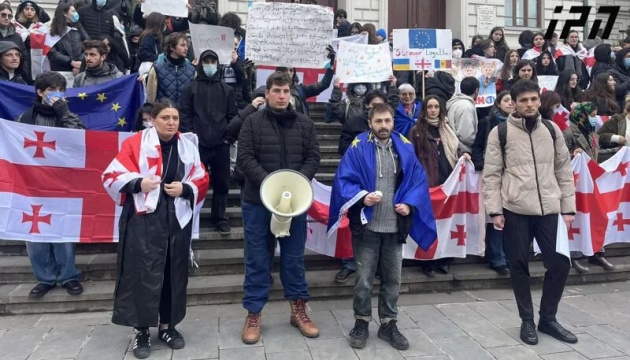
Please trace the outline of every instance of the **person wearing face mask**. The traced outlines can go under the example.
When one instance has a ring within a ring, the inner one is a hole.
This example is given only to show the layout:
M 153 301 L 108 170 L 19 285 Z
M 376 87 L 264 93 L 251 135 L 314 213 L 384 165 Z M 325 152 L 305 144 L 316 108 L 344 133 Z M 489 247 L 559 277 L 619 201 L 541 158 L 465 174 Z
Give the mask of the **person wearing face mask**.
M 236 96 L 234 89 L 222 81 L 222 72 L 220 68 L 217 53 L 212 50 L 206 50 L 201 54 L 199 63 L 197 65 L 197 77 L 183 89 L 181 101 L 181 125 L 182 131 L 194 131 L 199 138 L 199 150 L 202 161 L 212 176 L 212 187 L 213 191 L 211 213 L 211 220 L 216 230 L 224 236 L 231 232 L 225 213 L 227 204 L 230 176 L 230 145 L 226 138 L 226 131 L 228 123 L 237 115 Z
M 343 100 L 343 93 L 339 79 L 336 77 L 333 83 L 334 87 L 328 104 L 330 108 L 333 119 L 343 124 L 349 119 L 362 115 L 364 111 L 363 104 L 363 100 L 367 92 L 371 89 L 371 85 L 368 83 L 353 83 L 347 84 L 347 89 L 346 91 L 347 99 Z
M 56 71 L 73 72 L 76 76 L 80 71 L 84 51 L 82 46 L 83 42 L 90 39 L 85 31 L 78 21 L 80 16 L 71 3 L 64 3 L 59 5 L 55 11 L 52 24 L 50 28 L 50 34 L 53 36 L 59 36 L 60 40 L 56 42 L 47 55 L 52 71 Z
M 81 272 L 75 266 L 75 244 L 56 242 L 51 243 L 25 242 L 34 275 L 38 283 L 28 295 L 32 298 L 41 298 L 50 290 L 60 284 L 70 295 L 78 295 L 84 291 L 78 280 Z M 66 79 L 61 75 L 55 72 L 44 72 L 36 77 L 34 84 L 36 96 L 33 106 L 20 115 L 16 121 L 21 123 L 33 125 L 74 129 L 85 129 L 79 117 L 70 111 L 67 103 L 64 99 L 64 93 L 66 89 Z
M 151 115 L 153 108 L 153 104 L 149 103 L 144 103 L 137 112 L 134 127 L 134 131 L 141 131 L 145 129 L 149 128 L 153 126 L 153 119 Z
M 107 4 L 107 0 L 94 0 L 91 4 L 82 7 L 78 9 L 79 17 L 79 21 L 91 39 L 97 39 L 104 35 L 108 35 L 114 37 L 115 29 L 114 21 L 112 13 L 105 8 Z
M 630 95 L 630 48 L 625 48 L 617 52 L 615 60 L 615 64 L 611 67 L 610 73 L 616 83 L 615 88 L 615 93 L 618 104 L 622 108 L 628 95 Z
M 146 86 L 147 92 L 147 101 L 150 102 L 158 101 L 163 98 L 168 98 L 179 104 L 182 97 L 182 89 L 192 82 L 195 76 L 195 66 L 191 64 L 187 58 L 188 52 L 188 41 L 185 34 L 181 33 L 173 33 L 167 36 L 163 49 L 165 55 L 164 60 L 155 62 L 150 70 L 148 74 Z
M 459 39 L 453 39 L 452 42 L 452 57 L 456 59 L 461 59 L 465 51 L 465 46 L 463 42 Z

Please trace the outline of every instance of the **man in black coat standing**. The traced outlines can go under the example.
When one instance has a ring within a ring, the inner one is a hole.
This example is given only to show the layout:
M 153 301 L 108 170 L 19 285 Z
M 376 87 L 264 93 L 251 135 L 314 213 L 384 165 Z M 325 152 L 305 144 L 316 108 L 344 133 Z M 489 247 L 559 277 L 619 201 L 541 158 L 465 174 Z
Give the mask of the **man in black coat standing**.
M 237 167 L 244 173 L 245 180 L 241 196 L 246 248 L 245 257 L 246 270 L 245 270 L 243 306 L 248 312 L 242 334 L 242 341 L 247 344 L 254 344 L 260 340 L 261 312 L 269 297 L 270 277 L 270 258 L 274 254 L 268 243 L 274 239 L 270 229 L 271 214 L 262 203 L 260 196 L 260 187 L 266 176 L 277 170 L 286 169 L 298 171 L 310 180 L 318 171 L 320 158 L 318 141 L 313 121 L 306 115 L 296 112 L 290 103 L 292 79 L 286 74 L 281 72 L 275 72 L 267 78 L 265 95 L 267 102 L 265 109 L 258 111 L 246 118 L 240 131 L 237 161 Z M 306 214 L 291 218 L 290 236 L 278 238 L 281 255 L 281 271 L 280 276 L 284 290 L 285 298 L 291 302 L 291 324 L 299 329 L 304 336 L 312 338 L 319 336 L 319 331 L 306 312 L 306 303 L 309 298 L 308 287 L 305 277 L 304 254 L 307 231 Z
M 112 13 L 106 9 L 107 1 L 109 0 L 95 0 L 90 4 L 88 4 L 78 9 L 80 23 L 91 39 L 99 39 L 104 35 L 108 35 L 114 38 L 115 27 Z

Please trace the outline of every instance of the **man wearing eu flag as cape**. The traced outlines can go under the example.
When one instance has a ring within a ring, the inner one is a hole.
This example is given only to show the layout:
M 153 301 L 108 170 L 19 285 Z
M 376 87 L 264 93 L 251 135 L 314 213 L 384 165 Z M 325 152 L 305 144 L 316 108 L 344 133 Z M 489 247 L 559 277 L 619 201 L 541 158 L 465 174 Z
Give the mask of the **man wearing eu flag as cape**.
M 368 326 L 371 317 L 371 290 L 377 266 L 380 262 L 380 283 L 378 305 L 380 324 L 378 336 L 396 349 L 405 350 L 410 346 L 407 340 L 399 331 L 396 324 L 397 312 L 397 303 L 401 281 L 402 255 L 403 244 L 409 236 L 427 251 L 437 237 L 435 221 L 431 205 L 428 187 L 424 171 L 416 157 L 411 143 L 401 134 L 393 131 L 393 110 L 388 104 L 375 104 L 369 112 L 368 119 L 370 130 L 357 136 L 343 157 L 333 182 L 328 229 L 329 235 L 339 227 L 343 214 L 347 212 L 352 234 L 353 251 L 357 266 L 353 302 L 355 325 L 347 340 L 353 348 L 364 348 L 369 335 Z

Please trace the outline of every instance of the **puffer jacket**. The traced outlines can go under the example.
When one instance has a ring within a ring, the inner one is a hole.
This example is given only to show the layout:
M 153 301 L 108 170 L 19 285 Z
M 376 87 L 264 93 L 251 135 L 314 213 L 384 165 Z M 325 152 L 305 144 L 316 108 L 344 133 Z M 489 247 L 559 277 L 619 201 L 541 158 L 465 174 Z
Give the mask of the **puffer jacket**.
M 94 1 L 90 4 L 85 5 L 78 9 L 79 16 L 79 20 L 85 30 L 91 39 L 98 39 L 103 35 L 114 36 L 115 28 L 113 17 L 110 11 L 104 8 L 100 9 L 96 6 L 96 1 Z
M 503 209 L 522 215 L 539 216 L 553 214 L 572 214 L 576 211 L 574 182 L 571 168 L 569 152 L 560 128 L 552 122 L 556 137 L 555 143 L 549 131 L 538 116 L 535 126 L 531 132 L 526 129 L 525 119 L 518 118 L 511 114 L 508 118 L 505 150 L 504 155 L 501 149 L 497 127 L 491 130 L 487 144 L 483 175 L 483 192 L 486 211 L 490 216 L 503 214 Z
M 615 64 L 610 68 L 609 72 L 613 77 L 616 83 L 615 88 L 615 94 L 619 105 L 623 110 L 624 106 L 625 99 L 630 93 L 630 68 L 625 67 L 624 63 L 624 59 L 627 54 L 630 53 L 630 48 L 619 51 L 616 55 Z
M 73 87 L 77 88 L 80 87 L 100 84 L 123 77 L 125 75 L 120 72 L 116 66 L 107 62 L 103 62 L 101 66 L 95 69 L 86 68 L 86 71 L 81 73 L 76 76 L 74 82 Z
M 260 195 L 260 186 L 267 175 L 279 169 L 289 169 L 298 171 L 311 180 L 318 171 L 320 159 L 319 147 L 314 122 L 307 116 L 295 111 L 290 104 L 287 112 L 281 113 L 284 118 L 279 118 L 268 106 L 263 110 L 254 113 L 245 119 L 238 138 L 237 169 L 243 173 L 245 180 L 241 195 L 242 201 L 253 204 L 261 204 Z
M 47 56 L 49 60 L 52 71 L 60 71 L 69 72 L 73 70 L 72 63 L 74 61 L 82 61 L 84 52 L 82 47 L 83 41 L 91 39 L 89 36 L 81 26 L 73 29 L 69 23 L 70 30 L 52 47 Z

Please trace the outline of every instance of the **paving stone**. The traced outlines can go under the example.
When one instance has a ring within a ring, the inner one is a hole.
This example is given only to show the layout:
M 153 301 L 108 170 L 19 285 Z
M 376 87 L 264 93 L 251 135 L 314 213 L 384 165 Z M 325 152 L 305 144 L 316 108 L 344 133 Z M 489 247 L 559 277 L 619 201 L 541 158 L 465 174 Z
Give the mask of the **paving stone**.
M 500 328 L 509 328 L 517 326 L 521 323 L 521 320 L 517 314 L 513 313 L 496 301 L 492 301 L 488 302 L 483 302 L 469 303 L 469 307 Z
M 444 355 L 433 355 L 431 356 L 419 356 L 407 357 L 404 359 L 409 360 L 450 360 L 450 358 L 448 356 Z
M 607 307 L 603 312 L 602 303 L 592 299 L 592 298 L 585 296 L 578 296 L 569 298 L 563 300 L 565 304 L 572 306 L 586 312 L 608 324 L 612 325 L 626 331 L 630 331 L 630 314 L 625 313 L 618 309 Z
M 398 303 L 399 306 L 414 305 L 429 305 L 442 304 L 457 303 L 472 302 L 476 300 L 466 292 L 459 292 L 445 293 L 434 293 L 412 294 L 402 294 L 399 296 Z
M 332 314 L 341 328 L 343 336 L 347 336 L 354 326 L 355 322 L 354 314 L 353 310 L 343 309 L 345 310 L 335 310 L 331 311 Z M 370 330 L 374 331 L 375 325 L 374 323 L 369 323 Z
M 351 348 L 346 339 L 323 339 L 319 340 L 315 339 L 308 339 L 307 342 L 313 360 L 356 360 L 358 358 L 353 349 Z M 222 357 L 221 360 L 225 360 Z
M 360 360 L 381 360 L 385 359 L 390 360 L 403 360 L 405 359 L 401 353 L 401 352 L 391 347 L 386 348 L 376 349 L 373 350 L 361 349 L 354 350 L 356 354 Z
M 4 304 L 8 302 L 10 294 L 14 291 L 17 286 L 18 285 L 11 284 L 8 284 L 4 285 L 0 285 L 0 304 Z
M 241 339 L 242 330 L 244 323 L 245 317 L 237 317 L 223 317 L 219 318 L 219 353 L 223 349 L 249 347 L 262 347 L 262 341 L 259 341 L 257 344 L 251 345 L 244 344 Z M 263 315 L 262 320 L 261 334 L 263 338 L 266 332 L 269 328 L 266 324 L 266 315 Z
M 98 360 L 121 359 L 124 357 L 132 337 L 127 328 L 116 325 L 106 325 L 102 326 L 97 326 L 91 334 L 89 338 L 79 353 L 78 360 Z
M 436 340 L 436 344 L 453 360 L 468 360 L 473 359 L 477 360 L 490 359 L 494 360 L 494 357 L 473 340 L 469 338 L 446 338 Z
M 589 295 L 589 297 L 604 304 L 606 308 L 614 308 L 622 310 L 627 310 L 628 299 L 628 295 L 624 292 L 625 293 L 605 293 L 599 294 Z
M 318 327 L 320 331 L 319 339 L 337 338 L 341 338 L 345 336 L 340 325 L 337 321 L 333 315 L 331 311 L 314 311 L 309 314 L 311 319 Z
M 42 314 L 35 314 L 33 315 L 5 316 L 0 316 L 0 329 L 21 329 L 32 328 L 39 322 L 42 317 Z
M 475 290 L 463 291 L 466 293 L 472 298 L 476 301 L 482 301 L 486 302 L 489 301 L 510 300 L 514 299 L 514 292 L 510 289 L 481 289 L 479 290 Z
M 486 348 L 501 347 L 514 345 L 518 345 L 520 343 L 517 341 L 501 329 L 496 328 L 491 330 L 482 330 L 480 331 L 472 330 L 468 333 L 472 339 L 479 343 L 482 347 Z
M 566 324 L 570 324 L 576 327 L 591 325 L 605 324 L 606 322 L 602 320 L 595 317 L 587 312 L 575 307 L 571 306 L 568 298 L 563 298 L 559 305 L 557 316 L 558 321 L 564 326 Z M 567 300 L 567 303 L 563 302 Z
M 290 351 L 292 352 L 270 353 L 266 353 L 266 360 L 308 360 L 312 359 L 311 355 L 309 351 Z M 223 358 L 220 359 L 223 360 Z
M 541 357 L 545 360 L 588 360 L 588 359 L 577 352 L 573 351 L 574 352 L 565 352 L 554 354 L 545 355 L 541 355 Z
M 609 345 L 601 341 L 589 334 L 581 334 L 578 339 L 579 339 L 578 343 L 568 345 L 586 357 L 592 359 L 611 357 L 616 356 L 620 356 L 624 355 Z
M 49 360 L 71 358 L 77 357 L 82 347 L 87 340 L 94 329 L 92 326 L 84 326 L 80 327 L 55 327 L 43 337 L 43 340 L 34 352 L 29 358 L 29 360 Z
M 397 319 L 397 327 L 400 329 L 418 328 L 417 324 L 409 318 L 407 314 L 399 309 Z M 380 320 L 378 316 L 378 308 L 373 308 L 372 311 L 374 323 L 380 327 Z
M 420 305 L 418 306 L 407 306 L 402 308 L 405 313 L 433 340 L 446 338 L 461 337 L 467 336 L 459 327 L 436 308 L 430 305 Z
M 150 359 L 153 360 L 170 360 L 172 356 L 173 352 L 174 351 L 168 348 L 164 349 L 156 349 L 153 345 L 153 341 L 151 342 L 152 346 L 150 354 Z M 127 352 L 125 355 L 124 360 L 134 360 L 136 359 L 132 352 Z
M 23 360 L 27 359 L 35 349 L 37 345 L 41 342 L 43 338 L 51 329 L 49 328 L 23 329 L 17 328 L 19 329 L 9 329 L 0 339 L 0 360 Z
M 511 328 L 503 330 L 528 349 L 531 350 L 540 355 L 543 354 L 552 354 L 556 353 L 569 352 L 573 350 L 564 343 L 543 334 L 539 334 L 539 343 L 536 345 L 530 345 L 522 343 L 520 339 L 520 327 Z
M 487 349 L 489 352 L 499 360 L 526 360 L 541 359 L 536 353 L 522 345 L 516 345 L 518 346 L 498 347 Z
M 184 337 L 186 344 L 185 348 L 173 352 L 172 360 L 202 359 L 211 358 L 218 358 L 219 354 L 219 333 L 218 318 L 200 319 L 192 319 L 188 316 L 179 326 L 178 330 Z
M 112 312 L 85 312 L 87 313 L 67 314 L 44 314 L 36 325 L 36 326 L 49 327 L 65 327 L 88 326 L 109 325 L 111 322 Z
M 419 356 L 434 355 L 444 355 L 443 351 L 439 349 L 431 339 L 420 329 L 404 329 L 400 331 L 408 340 L 410 343 L 409 349 L 401 352 L 405 357 Z
M 263 344 L 266 353 L 273 353 L 287 351 L 292 351 L 297 352 L 304 351 L 308 351 L 308 346 L 304 340 L 304 336 L 295 328 L 289 324 L 288 317 L 284 314 L 270 314 L 265 317 L 264 323 L 266 327 L 263 336 Z
M 435 307 L 441 312 L 450 320 L 467 333 L 483 331 L 489 331 L 497 329 L 496 326 L 468 306 L 468 304 L 448 304 L 444 305 L 436 305 Z
M 263 347 L 257 346 L 253 347 L 249 346 L 249 347 L 238 348 L 224 349 L 219 349 L 219 359 L 224 360 L 265 360 L 266 358 Z

